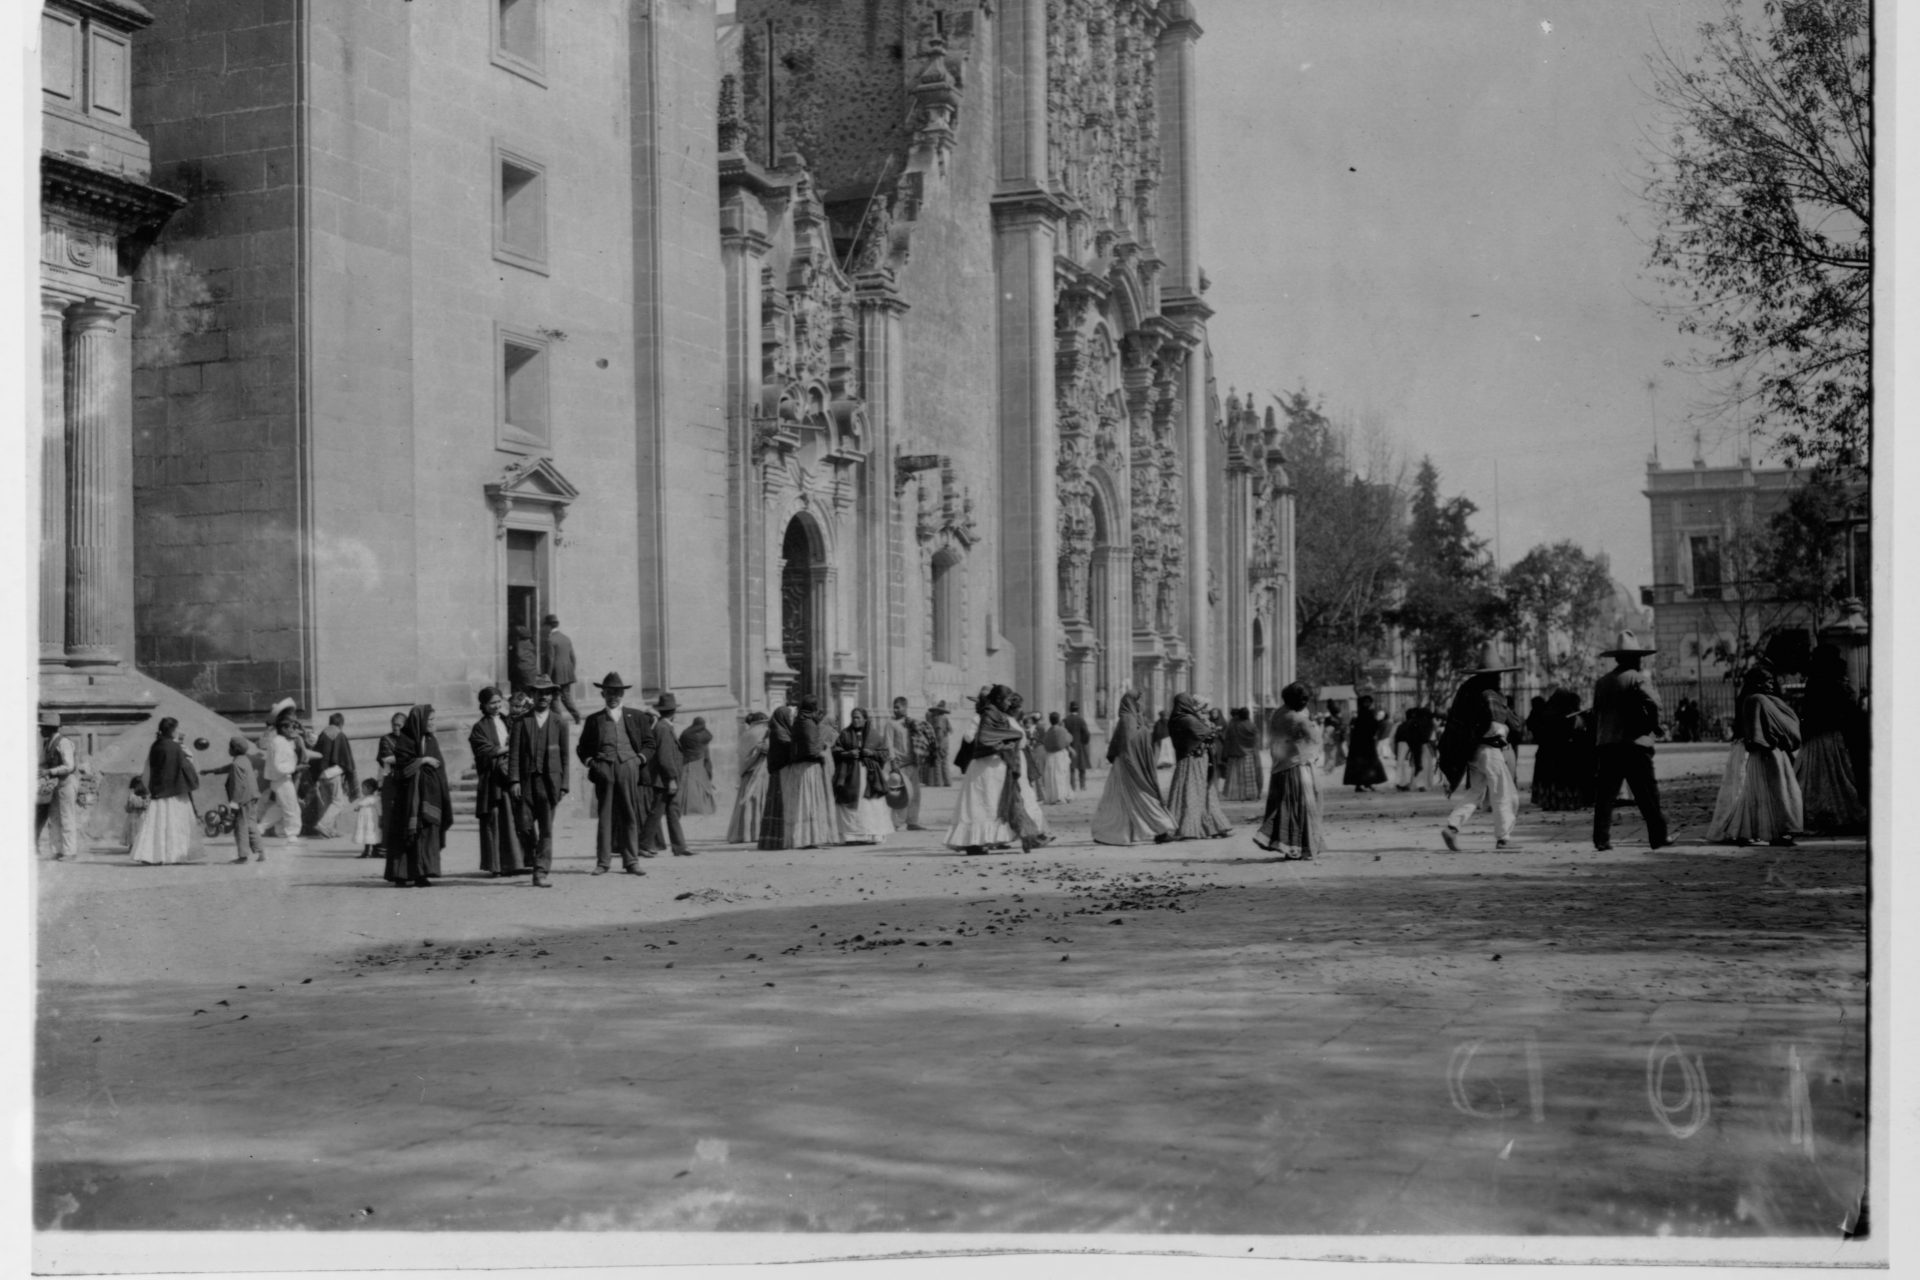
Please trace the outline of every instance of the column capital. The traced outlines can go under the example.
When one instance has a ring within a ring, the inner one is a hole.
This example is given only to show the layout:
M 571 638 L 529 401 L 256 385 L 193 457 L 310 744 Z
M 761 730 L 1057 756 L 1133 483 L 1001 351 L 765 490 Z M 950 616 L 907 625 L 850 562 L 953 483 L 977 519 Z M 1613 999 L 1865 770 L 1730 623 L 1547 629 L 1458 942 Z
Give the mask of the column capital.
M 83 300 L 83 295 L 43 286 L 40 293 L 42 318 L 63 317 L 68 308 Z
M 89 297 L 80 301 L 70 309 L 69 315 L 78 332 L 109 331 L 115 330 L 121 320 L 135 313 L 136 308 L 129 304 L 100 298 Z

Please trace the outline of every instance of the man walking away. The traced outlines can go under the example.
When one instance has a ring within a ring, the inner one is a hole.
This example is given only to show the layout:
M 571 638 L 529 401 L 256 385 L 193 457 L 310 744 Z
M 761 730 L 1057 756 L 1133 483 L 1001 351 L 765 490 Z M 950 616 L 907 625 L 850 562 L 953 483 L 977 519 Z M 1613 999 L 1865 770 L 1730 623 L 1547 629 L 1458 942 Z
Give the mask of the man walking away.
M 572 691 L 577 677 L 576 663 L 573 643 L 569 636 L 559 630 L 559 620 L 555 614 L 547 614 L 543 620 L 546 659 L 544 670 L 557 687 L 555 700 L 564 707 L 573 723 L 579 723 L 582 718 L 574 703 Z
M 1641 647 L 1631 632 L 1621 631 L 1617 648 L 1600 653 L 1616 660 L 1616 669 L 1599 678 L 1594 687 L 1593 710 L 1596 723 L 1596 760 L 1593 840 L 1596 851 L 1611 849 L 1611 817 L 1621 783 L 1624 779 L 1646 822 L 1650 848 L 1656 850 L 1670 843 L 1653 769 L 1655 736 L 1661 728 L 1661 704 L 1649 678 L 1641 669 L 1642 659 L 1658 650 Z
M 1080 704 L 1076 701 L 1069 704 L 1068 714 L 1062 722 L 1071 737 L 1070 784 L 1074 790 L 1085 790 L 1088 784 L 1087 777 L 1090 766 L 1090 754 L 1091 732 L 1087 721 L 1081 713 Z
M 566 721 L 552 710 L 556 686 L 551 676 L 538 675 L 529 689 L 533 699 L 532 709 L 515 724 L 513 752 L 520 796 L 528 826 L 527 855 L 532 866 L 534 887 L 551 888 L 554 818 L 560 802 L 569 793 L 569 731 Z
M 680 790 L 683 761 L 672 719 L 677 710 L 677 699 L 672 692 L 662 692 L 655 704 L 656 717 L 651 725 L 653 760 L 649 772 L 653 793 L 640 848 L 641 856 L 654 857 L 663 847 L 663 836 L 670 841 L 674 856 L 693 856 L 682 831 Z
M 595 876 L 607 873 L 617 852 L 627 874 L 644 875 L 638 865 L 640 828 L 644 815 L 641 796 L 642 770 L 652 759 L 651 725 L 641 712 L 623 706 L 624 694 L 631 687 L 623 682 L 617 672 L 610 672 L 604 680 L 593 685 L 602 692 L 604 708 L 586 718 L 575 754 L 586 766 L 595 791 L 597 828 Z

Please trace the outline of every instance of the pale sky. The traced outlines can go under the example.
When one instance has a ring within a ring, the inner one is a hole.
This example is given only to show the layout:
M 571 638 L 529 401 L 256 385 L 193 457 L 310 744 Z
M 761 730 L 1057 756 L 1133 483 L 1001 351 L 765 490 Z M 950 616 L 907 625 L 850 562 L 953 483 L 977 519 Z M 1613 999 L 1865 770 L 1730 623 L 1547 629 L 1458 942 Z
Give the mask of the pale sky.
M 1690 0 L 1197 0 L 1203 263 L 1212 281 L 1210 330 L 1220 382 L 1265 394 L 1307 385 L 1338 415 L 1381 421 L 1412 464 L 1428 453 L 1440 470 L 1443 496 L 1463 492 L 1482 508 L 1477 530 L 1492 540 L 1498 460 L 1501 551 L 1509 564 L 1536 543 L 1566 537 L 1612 557 L 1616 577 L 1632 590 L 1650 581 L 1649 516 L 1641 488 L 1656 426 L 1645 383 L 1654 377 L 1661 462 L 1685 466 L 1693 451 L 1686 410 L 1705 395 L 1701 383 L 1661 362 L 1686 355 L 1687 344 L 1641 300 L 1654 295 L 1638 275 L 1645 249 L 1623 217 L 1640 219 L 1640 137 L 1655 121 L 1644 58 L 1657 36 L 1677 51 L 1719 4 Z M 1708 426 L 1708 459 L 1733 457 L 1731 432 Z

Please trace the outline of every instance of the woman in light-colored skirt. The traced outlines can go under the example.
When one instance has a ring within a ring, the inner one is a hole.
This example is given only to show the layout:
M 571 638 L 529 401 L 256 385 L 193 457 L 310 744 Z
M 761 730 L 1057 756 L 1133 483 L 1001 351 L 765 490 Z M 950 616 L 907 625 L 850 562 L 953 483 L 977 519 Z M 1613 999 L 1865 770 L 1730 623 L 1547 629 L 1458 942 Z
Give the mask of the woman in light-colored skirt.
M 855 707 L 850 713 L 849 725 L 839 736 L 833 749 L 834 763 L 833 790 L 842 842 L 849 844 L 880 844 L 892 830 L 891 812 L 885 801 L 884 772 L 890 757 L 884 726 L 872 722 L 865 708 Z
M 808 695 L 802 699 L 792 732 L 792 757 L 780 774 L 786 847 L 800 849 L 827 847 L 840 843 L 840 832 L 827 774 L 835 734 L 823 724 L 823 714 L 816 697 Z
M 1801 745 L 1798 716 L 1779 694 L 1772 671 L 1760 663 L 1746 673 L 1735 715 L 1736 739 L 1732 746 L 1707 837 L 1710 842 L 1746 845 L 1760 840 L 1777 846 L 1793 846 L 1794 833 L 1803 829 L 1803 797 L 1791 756 Z
M 1069 799 L 1073 791 L 1072 781 L 1073 741 L 1071 733 L 1064 725 L 1060 713 L 1051 711 L 1049 724 L 1040 738 L 1045 755 L 1044 787 L 1042 791 L 1043 803 L 1062 803 Z
M 950 847 L 974 854 L 1018 841 L 1026 850 L 1049 840 L 1031 780 L 1025 777 L 1026 737 L 1017 719 L 1020 698 L 1009 689 L 997 685 L 984 692 L 976 705 L 979 720 L 966 752 L 967 759 L 952 823 L 944 841 Z M 1015 780 L 1010 774 L 1018 768 L 1022 776 Z
M 157 726 L 157 737 L 149 752 L 145 772 L 149 804 L 129 851 L 135 862 L 157 865 L 182 863 L 198 852 L 198 827 L 192 796 L 199 783 L 197 770 L 182 744 L 183 735 L 174 717 L 164 717 Z
M 767 714 L 755 711 L 749 714 L 737 744 L 739 778 L 738 789 L 725 841 L 731 844 L 750 843 L 758 838 L 764 799 L 768 788 L 767 749 Z
M 1219 838 L 1229 834 L 1232 829 L 1210 784 L 1208 748 L 1215 728 L 1201 712 L 1194 695 L 1183 692 L 1175 696 L 1169 721 L 1169 738 L 1177 759 L 1168 795 L 1168 811 L 1175 821 L 1175 839 Z
M 1273 717 L 1271 738 L 1273 763 L 1265 814 L 1254 841 L 1263 850 L 1278 853 L 1288 860 L 1306 860 L 1325 850 L 1324 827 L 1320 810 L 1317 775 L 1320 752 L 1320 729 L 1306 712 L 1311 697 L 1305 686 L 1295 681 L 1282 691 L 1283 709 Z

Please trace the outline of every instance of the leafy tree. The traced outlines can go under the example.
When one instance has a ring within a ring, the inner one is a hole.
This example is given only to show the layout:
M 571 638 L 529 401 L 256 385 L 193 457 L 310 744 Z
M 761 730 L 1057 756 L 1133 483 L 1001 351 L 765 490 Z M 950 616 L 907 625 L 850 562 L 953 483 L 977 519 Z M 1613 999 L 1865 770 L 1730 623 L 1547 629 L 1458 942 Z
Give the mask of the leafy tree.
M 1873 156 L 1871 10 L 1868 0 L 1764 0 L 1755 21 L 1743 0 L 1727 0 L 1724 15 L 1699 27 L 1700 46 L 1687 57 L 1664 51 L 1652 61 L 1653 95 L 1669 117 L 1644 193 L 1658 222 L 1647 260 L 1651 275 L 1675 300 L 1665 305 L 1683 333 L 1701 337 L 1712 350 L 1695 353 L 1708 367 L 1734 376 L 1733 398 L 1756 402 L 1785 459 L 1851 468 L 1863 466 L 1870 442 L 1869 366 Z
M 1502 574 L 1502 590 L 1513 616 L 1516 639 L 1530 650 L 1542 674 L 1552 682 L 1579 685 L 1592 676 L 1596 661 L 1586 642 L 1611 604 L 1614 591 L 1609 561 L 1605 554 L 1591 555 L 1570 540 L 1536 546 Z
M 1387 615 L 1400 574 L 1404 544 L 1398 484 L 1383 478 L 1392 474 L 1391 452 L 1378 440 L 1369 455 L 1366 475 L 1357 473 L 1353 465 L 1354 432 L 1326 415 L 1323 402 L 1303 389 L 1273 397 L 1284 419 L 1281 444 L 1295 492 L 1295 599 L 1298 678 L 1311 685 L 1352 682 L 1385 636 Z
M 1760 568 L 1779 600 L 1805 606 L 1813 632 L 1840 614 L 1842 601 L 1852 594 L 1853 584 L 1848 581 L 1846 554 L 1851 522 L 1863 516 L 1867 494 L 1828 474 L 1817 474 L 1793 491 L 1786 504 L 1767 521 Z M 1859 586 L 1864 596 L 1868 588 L 1863 574 Z
M 1406 584 L 1400 603 L 1387 617 L 1408 636 L 1423 689 L 1432 697 L 1451 684 L 1452 674 L 1477 662 L 1486 643 L 1510 628 L 1510 612 L 1498 589 L 1486 541 L 1473 534 L 1470 522 L 1478 507 L 1463 495 L 1440 501 L 1438 472 L 1429 459 L 1423 458 L 1415 479 L 1410 506 Z

